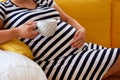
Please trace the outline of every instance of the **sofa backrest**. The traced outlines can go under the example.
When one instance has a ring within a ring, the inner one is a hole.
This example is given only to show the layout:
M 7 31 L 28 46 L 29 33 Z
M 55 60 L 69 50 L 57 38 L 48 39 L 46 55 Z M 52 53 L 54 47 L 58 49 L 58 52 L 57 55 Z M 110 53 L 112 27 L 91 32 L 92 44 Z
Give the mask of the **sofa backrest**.
M 111 32 L 111 47 L 120 47 L 120 0 L 112 0 L 112 19 Z
M 107 47 L 110 47 L 110 36 L 111 20 L 111 0 L 55 0 L 58 5 L 67 13 L 71 16 L 75 18 L 81 25 L 85 27 L 87 31 L 87 36 L 85 37 L 87 37 L 86 41 L 95 43 L 100 44 Z

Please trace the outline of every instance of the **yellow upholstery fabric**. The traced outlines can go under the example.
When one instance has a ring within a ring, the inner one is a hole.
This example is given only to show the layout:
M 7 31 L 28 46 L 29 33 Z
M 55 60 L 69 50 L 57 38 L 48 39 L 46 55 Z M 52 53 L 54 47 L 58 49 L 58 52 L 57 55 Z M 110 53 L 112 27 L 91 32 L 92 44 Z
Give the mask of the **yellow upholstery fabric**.
M 7 0 L 5 0 L 0 0 L 0 2 L 3 2 Z
M 111 31 L 112 35 L 111 33 L 111 41 L 112 39 L 111 44 L 111 46 L 114 47 L 120 47 L 120 0 L 112 0 L 112 24 L 111 28 L 112 26 Z
M 9 41 L 8 41 L 0 45 L 0 49 L 10 51 L 15 52 L 19 54 L 21 54 L 28 57 L 28 58 L 33 59 L 33 55 L 32 52 L 27 45 L 18 39 L 14 39 Z
M 111 19 L 111 3 L 110 5 L 111 0 L 55 0 L 58 5 L 67 13 L 71 16 L 75 18 L 80 24 L 86 28 L 87 32 L 87 41 L 92 42 L 103 45 L 109 47 L 110 45 L 110 35 Z

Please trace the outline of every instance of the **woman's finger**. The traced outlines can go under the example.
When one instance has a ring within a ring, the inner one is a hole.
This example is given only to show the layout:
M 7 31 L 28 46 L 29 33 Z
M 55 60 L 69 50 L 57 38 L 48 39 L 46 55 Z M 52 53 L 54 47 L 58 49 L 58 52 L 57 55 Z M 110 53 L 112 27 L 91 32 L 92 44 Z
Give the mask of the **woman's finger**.
M 82 34 L 80 34 L 76 32 L 76 33 L 72 41 L 71 40 L 71 45 L 77 42 L 78 41 L 82 40 L 81 35 Z
M 84 43 L 84 41 L 78 41 L 70 46 L 74 47 L 72 48 L 80 48 Z

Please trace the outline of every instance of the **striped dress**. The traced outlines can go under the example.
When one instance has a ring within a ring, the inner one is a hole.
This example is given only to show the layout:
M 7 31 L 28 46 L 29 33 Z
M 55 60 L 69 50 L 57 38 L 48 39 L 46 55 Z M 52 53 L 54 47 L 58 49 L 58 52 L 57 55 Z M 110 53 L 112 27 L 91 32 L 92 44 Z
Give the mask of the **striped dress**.
M 31 49 L 33 52 L 34 57 L 34 61 L 40 65 L 46 74 L 46 75 L 48 78 L 48 80 L 101 80 L 104 75 L 110 68 L 114 63 L 118 57 L 120 52 L 120 50 L 117 48 L 107 48 L 96 44 L 90 43 L 85 43 L 82 48 L 78 49 L 73 49 L 70 45 L 70 43 L 76 31 L 76 29 L 74 28 L 69 24 L 60 20 L 60 16 L 58 12 L 53 8 L 54 4 L 57 4 L 52 0 L 34 0 L 36 4 L 37 5 L 35 9 L 32 9 L 22 8 L 16 5 L 9 0 L 5 1 L 7 2 L 0 3 L 0 17 L 4 22 L 5 27 L 3 28 L 7 29 L 11 28 L 16 27 L 28 21 L 32 21 L 31 20 L 35 21 L 49 19 L 56 19 L 57 21 L 57 29 L 54 35 L 49 37 L 41 36 L 43 35 L 39 34 L 33 39 L 25 39 L 21 38 L 21 41 L 25 42 Z

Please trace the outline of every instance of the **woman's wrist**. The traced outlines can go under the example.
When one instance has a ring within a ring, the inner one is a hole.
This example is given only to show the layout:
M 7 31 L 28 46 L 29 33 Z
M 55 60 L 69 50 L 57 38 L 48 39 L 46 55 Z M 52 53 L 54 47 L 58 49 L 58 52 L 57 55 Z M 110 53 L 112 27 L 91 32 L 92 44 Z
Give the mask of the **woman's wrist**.
M 12 34 L 13 38 L 19 38 L 19 32 L 17 28 L 12 28 L 10 29 Z
M 85 28 L 78 28 L 80 29 L 76 29 L 83 33 L 87 33 L 86 32 Z

